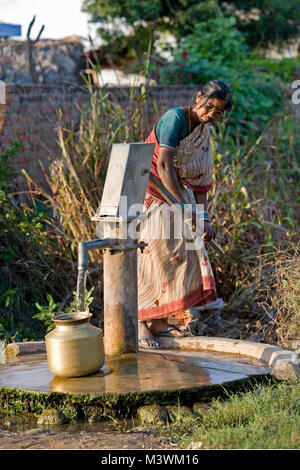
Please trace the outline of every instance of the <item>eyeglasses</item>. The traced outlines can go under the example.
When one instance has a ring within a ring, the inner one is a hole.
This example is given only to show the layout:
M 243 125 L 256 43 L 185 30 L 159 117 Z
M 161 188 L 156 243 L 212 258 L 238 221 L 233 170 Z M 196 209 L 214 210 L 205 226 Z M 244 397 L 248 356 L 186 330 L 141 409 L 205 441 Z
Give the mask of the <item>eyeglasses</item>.
M 222 117 L 224 115 L 225 111 L 219 108 L 215 108 L 213 105 L 209 104 L 206 104 L 204 105 L 209 114 L 211 112 L 218 117 Z

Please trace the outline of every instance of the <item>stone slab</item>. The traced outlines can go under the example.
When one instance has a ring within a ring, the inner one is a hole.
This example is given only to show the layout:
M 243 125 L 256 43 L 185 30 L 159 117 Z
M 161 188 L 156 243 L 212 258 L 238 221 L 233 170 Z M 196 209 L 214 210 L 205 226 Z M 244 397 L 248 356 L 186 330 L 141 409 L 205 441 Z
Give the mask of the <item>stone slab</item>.
M 64 379 L 55 376 L 49 371 L 44 342 L 17 343 L 20 350 L 19 354 L 0 365 L 0 407 L 18 413 L 22 412 L 39 414 L 48 408 L 57 408 L 71 417 L 88 416 L 94 413 L 100 414 L 105 420 L 107 416 L 116 418 L 134 416 L 138 407 L 153 404 L 191 405 L 196 401 L 205 401 L 243 387 L 253 379 L 262 380 L 272 372 L 268 364 L 262 350 L 251 345 L 248 351 L 245 345 L 234 340 L 227 341 L 211 338 L 194 337 L 177 339 L 169 338 L 160 338 L 164 349 L 147 351 L 142 349 L 138 353 L 115 357 L 107 357 L 104 367 L 95 374 L 85 377 Z M 283 352 L 278 348 L 271 347 L 269 357 L 274 371 L 275 360 L 272 355 Z M 285 361 L 279 358 L 277 363 Z M 285 376 L 287 371 L 280 372 Z
M 183 351 L 187 350 L 213 352 L 233 355 L 237 357 L 244 356 L 259 361 L 270 369 L 270 374 L 280 380 L 288 380 L 294 382 L 300 378 L 300 372 L 299 361 L 294 351 L 290 351 L 273 345 L 242 340 L 214 337 L 197 336 L 193 337 L 176 338 L 162 337 L 159 339 L 162 346 L 162 351 L 166 349 L 179 350 Z M 20 354 L 30 354 L 46 352 L 45 346 L 45 342 L 34 342 L 16 343 L 20 349 Z
M 160 343 L 163 348 L 177 349 L 182 350 L 211 351 L 238 356 L 243 356 L 258 360 L 267 365 L 270 369 L 270 374 L 280 380 L 288 380 L 292 382 L 299 380 L 300 376 L 300 372 L 299 361 L 295 352 L 283 349 L 278 346 L 244 340 L 239 340 L 227 338 L 211 337 L 204 337 L 197 336 L 193 337 L 174 338 L 166 337 L 160 337 Z
M 107 360 L 104 369 L 93 375 L 77 378 L 60 378 L 53 375 L 48 367 L 46 354 L 38 354 L 18 356 L 1 365 L 0 387 L 5 387 L 36 391 L 90 394 L 98 395 L 107 394 L 121 394 L 141 392 L 174 390 L 222 384 L 246 379 L 251 376 L 268 374 L 269 370 L 247 359 L 240 359 L 231 362 L 229 358 L 222 354 L 214 354 L 209 357 L 206 353 L 195 352 L 180 354 L 171 350 L 164 353 L 141 352 L 125 355 L 119 358 L 111 358 Z

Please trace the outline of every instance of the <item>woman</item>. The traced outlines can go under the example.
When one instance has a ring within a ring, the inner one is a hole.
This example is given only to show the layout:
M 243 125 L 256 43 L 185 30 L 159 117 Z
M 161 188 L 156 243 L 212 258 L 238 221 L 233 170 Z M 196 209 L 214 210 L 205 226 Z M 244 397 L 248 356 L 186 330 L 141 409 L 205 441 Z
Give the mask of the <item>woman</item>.
M 198 250 L 186 250 L 186 241 L 183 236 L 179 239 L 173 236 L 163 237 L 164 217 L 168 217 L 174 221 L 174 215 L 166 204 L 167 200 L 164 193 L 150 179 L 145 198 L 145 205 L 148 217 L 140 233 L 140 239 L 149 244 L 142 254 L 138 255 L 139 322 L 138 326 L 139 346 L 146 349 L 159 348 L 158 336 L 185 336 L 184 330 L 192 318 L 188 311 L 191 307 L 204 305 L 216 299 L 215 281 L 204 245 Z M 232 98 L 231 92 L 227 85 L 220 81 L 214 80 L 202 86 L 196 96 L 195 105 L 185 108 L 173 108 L 167 111 L 156 123 L 146 142 L 154 142 L 155 146 L 151 169 L 151 173 L 160 179 L 165 188 L 182 204 L 201 204 L 204 210 L 198 215 L 193 208 L 192 220 L 195 225 L 197 216 L 204 221 L 204 236 L 207 241 L 215 238 L 216 234 L 209 221 L 207 210 L 207 192 L 212 184 L 213 159 L 210 144 L 209 124 L 223 117 L 225 111 L 230 109 Z M 155 227 L 159 235 L 153 238 L 149 233 L 149 224 Z

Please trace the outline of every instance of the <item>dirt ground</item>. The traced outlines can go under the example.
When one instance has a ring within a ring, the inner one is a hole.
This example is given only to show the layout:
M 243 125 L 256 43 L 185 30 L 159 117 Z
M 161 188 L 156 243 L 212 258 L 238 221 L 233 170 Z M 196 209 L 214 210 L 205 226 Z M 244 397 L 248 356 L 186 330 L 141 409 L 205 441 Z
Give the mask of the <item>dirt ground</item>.
M 158 428 L 150 426 L 141 426 L 136 423 L 126 423 L 116 426 L 105 423 L 87 423 L 82 420 L 71 424 L 56 426 L 41 426 L 36 424 L 36 420 L 32 418 L 20 415 L 14 416 L 3 416 L 0 420 L 0 449 L 47 449 L 51 450 L 56 449 L 84 449 L 99 449 L 103 450 L 110 449 L 178 449 L 179 447 L 167 437 L 163 431 Z
M 13 432 L 4 430 L 0 431 L 0 449 L 99 449 L 170 449 L 176 449 L 176 444 L 171 443 L 169 439 L 154 435 L 150 432 L 118 433 L 99 432 L 89 433 L 82 431 L 79 433 L 56 432 L 51 430 L 33 429 L 31 430 Z

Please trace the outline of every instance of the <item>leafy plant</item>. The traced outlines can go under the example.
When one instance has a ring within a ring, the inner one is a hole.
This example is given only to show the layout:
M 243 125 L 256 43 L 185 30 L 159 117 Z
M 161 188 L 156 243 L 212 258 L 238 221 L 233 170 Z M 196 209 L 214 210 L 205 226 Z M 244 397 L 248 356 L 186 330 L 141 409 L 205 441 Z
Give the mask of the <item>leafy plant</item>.
M 270 255 L 261 257 L 259 265 L 255 271 L 255 275 L 257 282 L 256 301 L 264 310 L 269 321 L 266 325 L 261 325 L 266 340 L 276 339 L 276 342 L 284 347 L 291 347 L 291 341 L 299 339 L 300 319 L 300 247 L 299 242 L 284 246 L 275 247 Z
M 39 311 L 40 312 L 34 315 L 33 314 L 33 318 L 37 318 L 38 320 L 42 321 L 44 325 L 46 328 L 46 332 L 48 332 L 52 330 L 55 325 L 52 320 L 52 319 L 56 314 L 60 303 L 56 303 L 53 298 L 50 294 L 46 294 L 46 298 L 48 302 L 48 306 L 42 306 L 38 303 L 36 302 L 35 306 Z
M 300 68 L 300 57 L 291 58 L 273 59 L 262 57 L 257 56 L 253 54 L 248 58 L 247 62 L 249 67 L 253 68 L 254 72 L 262 72 L 272 76 L 276 76 L 286 84 L 290 84 L 294 78 L 297 74 L 297 72 Z
M 184 37 L 173 60 L 168 64 L 160 69 L 160 83 L 197 84 L 202 84 L 214 79 L 220 79 L 231 87 L 233 95 L 233 108 L 226 126 L 226 131 L 230 138 L 239 136 L 243 142 L 247 142 L 266 125 L 272 115 L 283 106 L 283 85 L 279 77 L 250 68 L 248 62 L 251 54 L 244 37 L 235 27 L 236 21 L 235 17 L 225 17 L 220 13 L 216 18 L 209 19 L 205 22 L 197 23 L 192 33 Z
M 67 308 L 62 311 L 59 311 L 60 303 L 56 303 L 51 295 L 47 293 L 46 297 L 48 302 L 48 306 L 42 306 L 37 303 L 35 304 L 39 312 L 32 317 L 36 318 L 42 322 L 43 322 L 45 328 L 47 332 L 51 331 L 55 326 L 53 319 L 56 314 L 68 313 L 77 311 L 76 298 L 77 293 L 76 290 L 73 294 L 73 300 Z M 87 292 L 86 299 L 86 304 L 88 308 L 90 306 L 94 299 L 91 295 L 94 289 L 94 286 Z
M 0 318 L 0 340 L 6 342 L 23 341 L 29 339 L 33 340 L 36 339 L 36 335 L 31 328 L 25 326 L 23 322 L 19 322 L 15 323 L 14 315 L 10 314 Z

